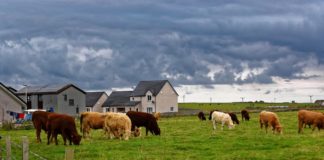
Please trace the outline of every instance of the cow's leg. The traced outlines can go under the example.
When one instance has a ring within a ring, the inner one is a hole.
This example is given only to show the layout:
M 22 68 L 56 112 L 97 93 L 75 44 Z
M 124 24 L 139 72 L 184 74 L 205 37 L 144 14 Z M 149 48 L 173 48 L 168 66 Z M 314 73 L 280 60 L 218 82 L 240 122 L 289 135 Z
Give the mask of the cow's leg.
M 301 120 L 299 120 L 298 125 L 298 129 L 299 127 L 298 132 L 298 133 L 302 133 L 303 127 L 303 121 Z
M 268 124 L 269 123 L 265 123 L 265 128 L 267 134 Z
M 259 124 L 260 122 L 260 127 L 262 130 L 263 126 L 263 123 L 260 119 Z
M 222 121 L 222 125 L 221 129 L 223 132 L 223 128 L 225 123 L 226 122 Z
M 51 133 L 52 135 L 51 130 L 48 130 L 47 133 L 47 145 L 51 144 L 50 143 Z
M 61 132 L 61 133 L 64 143 L 64 145 L 66 145 L 66 141 L 67 135 L 63 129 Z
M 41 128 L 36 128 L 36 131 L 37 143 L 40 143 L 41 141 L 40 134 L 41 132 Z
M 146 130 L 146 137 L 148 134 L 148 128 L 146 127 L 145 126 Z
M 213 129 L 216 130 L 216 121 L 215 120 L 211 120 L 213 121 Z

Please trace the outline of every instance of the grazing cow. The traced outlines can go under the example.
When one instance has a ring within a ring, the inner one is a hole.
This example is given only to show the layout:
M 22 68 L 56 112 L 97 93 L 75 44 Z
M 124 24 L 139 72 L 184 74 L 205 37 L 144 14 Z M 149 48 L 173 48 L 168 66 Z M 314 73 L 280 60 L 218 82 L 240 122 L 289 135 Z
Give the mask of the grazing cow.
M 108 112 L 107 114 L 106 112 L 106 116 L 104 124 L 104 128 L 110 137 L 111 139 L 115 137 L 121 139 L 128 140 L 131 134 L 131 121 L 129 117 L 125 114 L 121 113 Z
M 34 127 L 36 131 L 37 143 L 40 143 L 41 141 L 40 134 L 42 129 L 46 132 L 47 132 L 46 123 L 47 125 L 48 115 L 53 114 L 49 112 L 40 111 L 36 111 L 32 113 L 32 120 Z
M 262 113 L 261 111 L 259 117 L 260 127 L 262 130 L 264 124 L 265 125 L 265 129 L 267 134 L 267 129 L 270 124 L 272 126 L 272 130 L 274 134 L 276 130 L 278 134 L 279 133 L 282 133 L 282 126 L 280 124 L 279 119 L 276 113 L 266 111 L 262 111 Z
M 106 116 L 106 114 L 105 113 L 93 112 L 82 112 L 80 118 L 80 132 L 82 132 L 84 138 L 90 137 L 89 134 L 91 129 L 102 129 L 104 128 L 104 124 Z
M 242 121 L 244 120 L 247 121 L 245 120 L 249 121 L 250 118 L 249 113 L 247 110 L 243 109 L 244 110 L 241 110 Z
M 135 127 L 140 127 L 144 126 L 146 129 L 146 135 L 148 135 L 148 131 L 149 131 L 154 135 L 160 135 L 160 128 L 159 128 L 156 120 L 154 116 L 151 114 L 143 112 L 128 111 L 126 114 L 128 115 L 131 120 L 132 125 L 131 130 L 134 131 L 135 129 Z
M 323 115 L 322 113 L 313 111 L 303 110 L 299 110 L 298 113 L 298 133 L 302 133 L 303 129 L 304 126 L 309 125 L 313 125 L 314 127 L 318 124 L 315 124 L 315 120 L 319 118 L 319 120 L 316 122 L 318 123 L 320 122 L 320 117 L 324 116 Z
M 53 114 L 48 115 L 47 128 L 48 130 L 47 134 L 47 138 L 48 142 L 46 143 L 49 144 L 50 143 L 50 139 L 52 136 L 55 140 L 55 144 L 57 145 L 58 144 L 57 139 L 57 135 L 60 134 L 62 135 L 64 141 L 64 145 L 66 145 L 66 139 L 68 139 L 70 145 L 72 145 L 71 141 L 75 145 L 79 145 L 81 140 L 81 136 L 77 133 L 77 131 L 75 123 L 74 118 L 68 115 L 52 113 Z
M 156 118 L 157 121 L 160 120 L 161 116 L 161 113 L 160 112 L 156 112 L 152 115 Z
M 227 113 L 229 114 L 231 118 L 234 123 L 239 124 L 239 121 L 235 113 L 229 112 Z
M 199 112 L 198 114 L 198 118 L 203 121 L 206 120 L 205 116 L 203 112 Z
M 216 129 L 216 123 L 221 123 L 222 125 L 221 130 L 223 130 L 223 127 L 225 123 L 228 127 L 230 129 L 234 128 L 234 125 L 232 120 L 229 114 L 217 111 L 215 111 L 212 113 L 212 117 L 213 127 L 215 131 Z
M 212 113 L 215 111 L 220 111 L 218 110 L 211 110 L 209 114 L 209 115 L 208 119 L 211 120 L 212 120 Z

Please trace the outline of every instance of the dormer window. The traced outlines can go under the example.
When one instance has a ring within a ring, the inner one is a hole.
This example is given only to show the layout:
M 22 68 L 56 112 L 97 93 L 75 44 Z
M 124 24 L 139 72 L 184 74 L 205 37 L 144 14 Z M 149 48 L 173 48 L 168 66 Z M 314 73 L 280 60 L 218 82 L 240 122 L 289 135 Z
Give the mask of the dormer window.
M 148 101 L 151 101 L 152 100 L 152 96 L 150 95 L 148 95 L 147 98 Z

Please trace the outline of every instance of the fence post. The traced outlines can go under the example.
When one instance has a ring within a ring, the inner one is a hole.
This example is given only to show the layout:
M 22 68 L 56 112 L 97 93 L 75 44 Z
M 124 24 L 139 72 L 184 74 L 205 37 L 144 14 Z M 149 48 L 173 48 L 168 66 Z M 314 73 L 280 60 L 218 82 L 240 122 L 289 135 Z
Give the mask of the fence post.
M 7 136 L 6 139 L 6 149 L 7 153 L 6 158 L 7 160 L 11 160 L 11 147 L 10 136 Z
M 23 136 L 22 138 L 23 144 L 23 160 L 28 160 L 29 158 L 29 144 L 27 136 Z
M 65 160 L 73 160 L 74 158 L 74 149 L 70 148 L 66 148 L 65 151 Z

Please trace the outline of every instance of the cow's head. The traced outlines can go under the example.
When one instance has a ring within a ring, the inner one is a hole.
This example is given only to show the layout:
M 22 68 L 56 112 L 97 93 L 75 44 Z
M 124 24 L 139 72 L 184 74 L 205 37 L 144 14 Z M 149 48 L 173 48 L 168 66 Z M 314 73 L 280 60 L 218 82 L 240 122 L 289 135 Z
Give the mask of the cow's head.
M 74 145 L 79 145 L 81 140 L 82 136 L 81 136 L 77 134 L 76 135 L 72 135 L 72 141 Z
M 155 135 L 160 135 L 161 131 L 160 133 L 160 129 L 161 128 L 157 127 L 153 130 Z
M 281 134 L 282 134 L 282 127 L 280 126 L 276 126 L 275 128 L 278 133 Z

